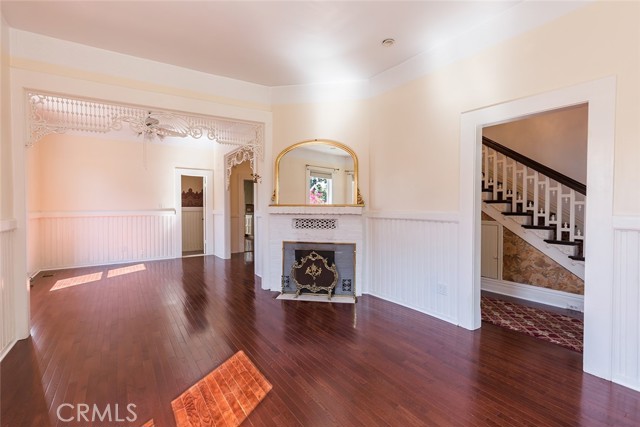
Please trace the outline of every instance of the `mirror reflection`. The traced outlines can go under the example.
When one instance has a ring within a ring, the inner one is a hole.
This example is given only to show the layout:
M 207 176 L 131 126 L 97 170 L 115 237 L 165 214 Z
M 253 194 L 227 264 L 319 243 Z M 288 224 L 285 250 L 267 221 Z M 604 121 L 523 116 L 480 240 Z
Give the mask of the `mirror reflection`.
M 357 204 L 357 159 L 352 151 L 347 147 L 334 141 L 317 141 L 313 140 L 300 143 L 286 149 L 279 155 L 276 161 L 276 185 L 275 204 L 284 205 L 350 205 Z

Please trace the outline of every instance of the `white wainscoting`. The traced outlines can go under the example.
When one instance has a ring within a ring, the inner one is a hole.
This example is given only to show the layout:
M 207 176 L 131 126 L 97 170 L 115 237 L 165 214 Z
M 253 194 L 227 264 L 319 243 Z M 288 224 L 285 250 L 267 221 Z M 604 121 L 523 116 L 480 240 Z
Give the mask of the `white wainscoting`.
M 45 270 L 49 269 L 130 262 L 145 260 L 172 258 L 179 256 L 176 252 L 176 215 L 173 209 L 166 210 L 99 212 L 52 212 L 31 214 L 29 222 L 29 243 L 36 246 L 35 251 L 29 251 L 35 258 L 30 269 Z
M 368 214 L 367 226 L 368 254 L 367 252 L 368 281 L 367 293 L 422 312 L 441 319 L 457 324 L 458 248 L 458 231 L 457 214 L 439 213 L 428 214 L 400 213 L 377 213 Z
M 612 377 L 613 381 L 634 389 L 640 391 L 640 217 L 614 217 L 614 263 L 613 298 L 614 313 L 613 324 L 613 356 Z
M 16 341 L 15 318 L 16 318 L 15 307 L 15 288 L 16 284 L 14 280 L 13 239 L 14 239 L 15 221 L 1 221 L 0 230 L 0 360 L 6 355 Z
M 182 251 L 204 251 L 204 246 L 203 224 L 204 216 L 204 211 L 202 207 L 184 207 L 182 210 Z

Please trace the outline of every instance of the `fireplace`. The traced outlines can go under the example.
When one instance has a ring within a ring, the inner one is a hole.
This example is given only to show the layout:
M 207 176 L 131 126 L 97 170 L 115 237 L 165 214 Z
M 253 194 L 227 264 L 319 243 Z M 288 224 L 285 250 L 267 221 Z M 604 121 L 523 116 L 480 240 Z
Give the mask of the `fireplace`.
M 364 247 L 364 220 L 361 207 L 287 206 L 273 206 L 269 208 L 267 250 L 265 261 L 265 273 L 263 277 L 263 287 L 281 292 L 289 297 L 294 297 L 297 290 L 295 283 L 291 278 L 291 269 L 296 257 L 295 251 L 315 251 L 324 257 L 323 252 L 334 252 L 334 260 L 339 278 L 332 292 L 332 301 L 338 302 L 342 299 L 354 301 L 355 297 L 360 296 L 367 288 L 362 279 L 363 253 L 355 249 Z M 318 292 L 317 299 L 312 292 L 301 292 L 300 298 L 327 301 L 327 292 Z
M 296 242 L 284 241 L 282 248 L 282 294 L 308 294 L 328 297 L 330 300 L 332 295 L 350 297 L 356 297 L 355 264 L 356 245 L 352 243 L 334 243 Z

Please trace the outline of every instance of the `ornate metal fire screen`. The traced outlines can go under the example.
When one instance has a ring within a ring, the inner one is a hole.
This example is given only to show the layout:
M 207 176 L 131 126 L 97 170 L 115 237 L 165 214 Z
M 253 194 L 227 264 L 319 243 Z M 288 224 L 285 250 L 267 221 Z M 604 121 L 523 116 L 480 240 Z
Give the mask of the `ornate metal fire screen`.
M 297 297 L 302 294 L 309 295 L 316 295 L 320 297 L 327 295 L 330 300 L 333 296 L 348 297 L 355 297 L 355 243 L 333 243 L 325 242 L 321 243 L 307 242 L 283 242 L 283 261 L 282 294 L 293 294 Z

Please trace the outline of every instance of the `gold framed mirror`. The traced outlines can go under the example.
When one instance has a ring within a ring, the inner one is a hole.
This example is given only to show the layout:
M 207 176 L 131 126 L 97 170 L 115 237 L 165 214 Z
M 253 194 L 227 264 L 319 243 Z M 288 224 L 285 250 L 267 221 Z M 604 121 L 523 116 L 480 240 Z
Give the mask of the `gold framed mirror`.
M 314 139 L 296 143 L 284 149 L 277 157 L 275 161 L 275 188 L 272 200 L 273 205 L 286 206 L 363 206 L 358 187 L 358 161 L 357 156 L 351 148 L 336 141 L 320 139 Z

